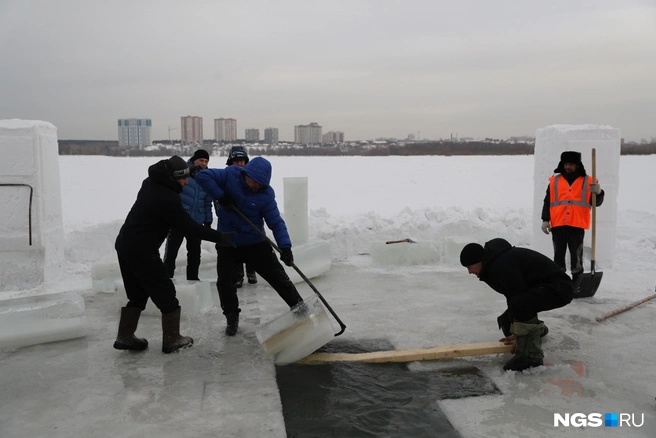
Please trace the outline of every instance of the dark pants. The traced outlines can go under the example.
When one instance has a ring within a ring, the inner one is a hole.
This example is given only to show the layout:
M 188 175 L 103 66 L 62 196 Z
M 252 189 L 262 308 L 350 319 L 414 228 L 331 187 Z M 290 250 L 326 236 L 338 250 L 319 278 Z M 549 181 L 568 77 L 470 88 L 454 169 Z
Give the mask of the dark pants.
M 240 312 L 237 291 L 234 281 L 234 263 L 245 263 L 253 268 L 280 296 L 290 308 L 303 300 L 280 263 L 272 247 L 266 241 L 257 244 L 233 248 L 218 248 L 217 253 L 218 257 L 217 264 L 217 287 L 224 315 Z
M 181 243 L 186 237 L 187 259 L 187 268 L 186 270 L 187 280 L 198 280 L 198 275 L 201 257 L 201 238 L 185 236 L 181 230 L 177 229 L 171 229 L 167 237 L 165 249 L 164 262 L 168 272 L 169 277 L 173 278 L 175 267 L 175 263 Z
M 233 281 L 238 282 L 236 281 L 242 280 L 243 282 L 244 274 L 244 263 L 240 262 L 236 262 L 234 265 L 234 276 Z M 255 271 L 250 265 L 246 264 L 246 272 L 247 276 L 251 276 L 255 274 Z
M 572 301 L 574 294 L 574 283 L 568 280 L 555 282 L 540 284 L 528 289 L 526 292 L 507 298 L 508 308 L 514 321 L 525 322 L 537 317 L 538 312 L 551 310 L 562 307 L 568 304 Z
M 572 276 L 578 276 L 583 270 L 582 259 L 584 235 L 585 229 L 567 226 L 560 226 L 551 229 L 554 252 L 554 262 L 564 271 L 566 271 L 566 259 L 565 261 L 566 250 L 569 249 L 570 255 L 570 265 Z
M 144 310 L 149 297 L 163 314 L 174 312 L 179 306 L 174 285 L 168 275 L 167 270 L 158 254 L 154 254 L 150 257 L 137 257 L 125 256 L 118 252 L 119 265 L 129 302 L 126 307 L 135 307 Z

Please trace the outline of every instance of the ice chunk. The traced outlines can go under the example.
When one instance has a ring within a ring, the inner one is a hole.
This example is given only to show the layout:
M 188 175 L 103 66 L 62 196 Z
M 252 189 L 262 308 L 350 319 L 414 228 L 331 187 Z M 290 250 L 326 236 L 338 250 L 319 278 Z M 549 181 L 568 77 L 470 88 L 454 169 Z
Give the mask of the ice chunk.
M 0 299 L 0 348 L 14 348 L 56 341 L 66 340 L 86 336 L 87 330 L 84 299 L 78 294 L 71 292 L 49 294 L 5 299 Z
M 440 251 L 437 245 L 431 242 L 426 242 L 410 243 L 406 242 L 389 244 L 382 242 L 374 242 L 371 246 L 370 253 L 374 264 L 378 266 L 399 266 L 418 265 L 437 264 L 440 260 Z
M 261 326 L 256 332 L 257 339 L 269 356 L 273 358 L 276 364 L 283 365 L 295 362 L 311 354 L 334 338 L 334 330 L 331 322 L 318 296 L 314 294 L 292 309 L 274 320 Z
M 326 241 L 315 241 L 293 247 L 294 263 L 309 280 L 330 270 L 331 264 L 331 252 L 330 243 Z M 304 281 L 294 268 L 283 265 L 292 282 L 297 283 Z
M 185 315 L 194 317 L 209 312 L 214 305 L 210 282 L 206 281 L 191 281 L 176 279 L 172 279 L 176 289 L 176 295 L 183 313 Z M 126 305 L 128 301 L 124 284 L 122 280 L 116 280 L 114 283 L 114 288 L 117 304 L 121 307 Z M 162 313 L 149 299 L 146 308 L 142 314 L 158 316 Z
M 308 225 L 309 221 L 308 196 L 308 177 L 288 177 L 283 178 L 284 192 L 284 217 L 293 246 L 299 246 L 309 241 L 309 229 Z

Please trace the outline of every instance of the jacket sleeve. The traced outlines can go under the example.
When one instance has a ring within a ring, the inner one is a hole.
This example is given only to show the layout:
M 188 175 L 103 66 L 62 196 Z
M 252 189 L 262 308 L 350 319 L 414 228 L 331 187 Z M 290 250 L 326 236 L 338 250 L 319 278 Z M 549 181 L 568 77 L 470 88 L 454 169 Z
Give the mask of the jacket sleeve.
M 601 193 L 598 195 L 596 195 L 596 205 L 597 207 L 602 205 L 604 200 L 605 195 L 605 191 L 602 189 Z
M 203 226 L 191 218 L 184 209 L 179 197 L 175 194 L 175 198 L 163 205 L 160 211 L 164 221 L 169 224 L 171 228 L 176 228 L 182 230 L 184 234 L 213 242 L 218 242 L 222 235 L 218 232 L 208 227 Z
M 280 214 L 275 197 L 273 197 L 262 207 L 262 215 L 267 225 L 272 231 L 277 244 L 279 248 L 290 248 L 292 245 L 285 222 Z
M 519 268 L 516 264 L 501 264 L 499 267 L 495 266 L 495 277 L 501 290 L 497 290 L 508 298 L 526 292 L 528 288 L 528 286 Z
M 543 206 L 541 216 L 542 221 L 550 221 L 550 207 L 549 209 L 550 201 L 550 185 L 548 185 L 546 190 L 546 194 L 543 202 Z
M 224 192 L 223 188 L 225 187 L 226 179 L 225 169 L 208 169 L 198 172 L 195 177 L 196 181 L 209 195 L 213 199 L 219 199 L 224 196 Z
M 213 221 L 212 208 L 212 198 L 208 193 L 205 197 L 204 203 L 205 219 L 204 223 L 210 223 L 210 225 Z

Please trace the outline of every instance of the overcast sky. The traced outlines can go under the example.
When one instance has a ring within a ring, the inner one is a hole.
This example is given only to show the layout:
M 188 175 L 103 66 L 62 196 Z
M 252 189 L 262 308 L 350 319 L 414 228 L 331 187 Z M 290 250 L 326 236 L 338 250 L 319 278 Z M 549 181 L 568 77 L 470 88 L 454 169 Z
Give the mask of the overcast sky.
M 626 140 L 656 137 L 656 0 L 532 0 L 321 1 L 303 0 L 165 1 L 54 1 L 0 0 L 0 118 L 42 119 L 57 125 L 59 139 L 117 139 L 117 118 L 152 118 L 154 139 L 167 139 L 170 125 L 172 138 L 179 138 L 181 115 L 203 116 L 205 139 L 213 139 L 213 118 L 237 118 L 238 136 L 243 139 L 245 128 L 279 127 L 281 140 L 293 140 L 293 125 L 317 122 L 327 131 L 344 131 L 347 140 L 416 135 L 429 139 L 448 138 L 451 133 L 479 138 L 535 135 L 535 129 L 552 124 L 605 123 L 621 129 Z

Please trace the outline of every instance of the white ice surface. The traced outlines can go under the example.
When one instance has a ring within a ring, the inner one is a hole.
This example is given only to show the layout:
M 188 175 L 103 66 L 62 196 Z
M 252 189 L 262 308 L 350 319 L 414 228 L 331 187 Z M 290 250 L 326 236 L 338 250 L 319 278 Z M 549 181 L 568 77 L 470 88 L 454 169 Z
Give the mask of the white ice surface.
M 55 292 L 83 287 L 91 331 L 86 340 L 69 341 L 0 354 L 1 397 L 0 426 L 3 436 L 102 436 L 103 431 L 122 436 L 167 436 L 191 429 L 198 436 L 221 430 L 234 437 L 247 420 L 269 432 L 280 425 L 279 404 L 267 369 L 254 333 L 261 320 L 249 321 L 258 311 L 263 322 L 285 312 L 285 304 L 267 284 L 241 289 L 243 334 L 234 339 L 224 339 L 221 313 L 210 313 L 201 324 L 184 321 L 183 326 L 197 341 L 192 349 L 170 358 L 161 354 L 161 326 L 151 318 L 144 318 L 137 333 L 148 336 L 152 347 L 141 356 L 111 350 L 119 310 L 111 297 L 90 289 L 91 264 L 111 251 L 117 233 L 154 158 L 60 157 L 67 267 L 61 280 L 47 287 Z M 438 266 L 376 268 L 366 254 L 373 242 L 407 238 L 446 245 L 444 235 L 481 242 L 498 235 L 519 246 L 531 246 L 533 215 L 533 156 L 505 157 L 269 157 L 273 165 L 272 186 L 281 197 L 283 176 L 310 176 L 310 239 L 330 241 L 333 269 L 312 281 L 347 325 L 345 339 L 388 338 L 397 349 L 497 340 L 496 316 L 504 310 L 504 299 L 459 267 L 445 261 Z M 503 395 L 439 402 L 463 437 L 503 437 L 656 436 L 654 410 L 656 349 L 653 342 L 656 303 L 650 302 L 600 324 L 593 318 L 654 293 L 656 256 L 656 204 L 650 191 L 656 184 L 656 155 L 620 157 L 622 191 L 618 194 L 617 243 L 613 269 L 606 269 L 598 295 L 541 315 L 551 330 L 544 346 L 548 366 L 525 374 L 504 373 L 501 368 L 508 356 L 490 356 L 449 361 L 452 366 L 465 362 L 477 366 L 502 389 Z M 580 412 L 645 412 L 647 424 L 639 430 L 553 428 L 553 413 Z M 245 411 L 237 413 L 224 402 L 232 397 Z M 440 361 L 411 365 L 412 370 L 442 365 Z M 581 392 L 564 391 L 570 379 Z M 300 284 L 301 295 L 308 296 L 313 291 Z M 583 376 L 577 375 L 579 361 L 585 364 Z M 266 381 L 240 380 L 253 378 L 266 374 Z M 258 405 L 257 413 L 247 405 Z M 113 177 L 120 168 L 121 178 Z

